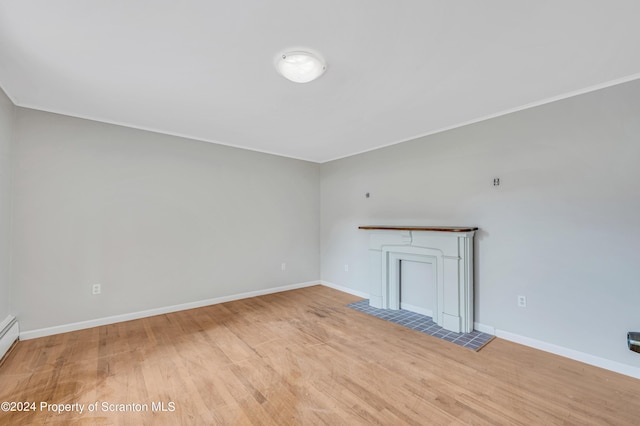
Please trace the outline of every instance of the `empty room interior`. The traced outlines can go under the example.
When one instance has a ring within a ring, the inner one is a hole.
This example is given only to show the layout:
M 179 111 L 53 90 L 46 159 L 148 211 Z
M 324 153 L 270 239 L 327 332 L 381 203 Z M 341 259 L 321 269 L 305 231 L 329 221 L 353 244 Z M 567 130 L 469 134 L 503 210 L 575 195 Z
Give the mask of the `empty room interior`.
M 379 1 L 109 2 L 0 0 L 0 424 L 131 424 L 628 425 L 637 424 L 640 413 L 640 29 L 640 2 L 630 0 L 541 2 L 475 1 Z

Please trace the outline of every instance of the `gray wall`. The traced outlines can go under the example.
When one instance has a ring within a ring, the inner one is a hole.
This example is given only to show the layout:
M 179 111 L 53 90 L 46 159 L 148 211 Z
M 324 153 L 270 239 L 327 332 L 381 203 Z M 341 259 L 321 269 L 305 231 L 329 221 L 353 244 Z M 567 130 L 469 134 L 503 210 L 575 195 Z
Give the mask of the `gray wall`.
M 14 186 L 14 264 L 15 310 L 23 331 L 48 327 L 314 280 L 319 279 L 319 165 L 307 162 L 26 109 L 17 108 Z M 92 295 L 90 286 L 96 282 L 102 285 L 102 295 Z M 287 271 L 281 271 L 281 262 L 287 262 Z
M 640 358 L 626 348 L 626 331 L 640 329 L 640 95 L 640 80 L 370 152 L 321 165 L 321 279 L 366 293 L 368 272 L 367 233 L 356 228 L 365 224 L 470 225 L 480 226 L 476 241 L 476 321 L 502 330 L 638 367 Z M 528 308 L 517 308 L 517 295 L 527 296 Z M 493 188 L 492 178 L 501 177 L 502 186 Z M 350 264 L 349 272 L 345 272 L 344 264 Z
M 0 93 L 0 321 L 12 310 L 26 331 L 318 279 L 368 293 L 367 233 L 356 228 L 363 224 L 478 225 L 481 229 L 476 238 L 476 321 L 496 328 L 638 367 L 640 359 L 625 348 L 625 332 L 640 329 L 637 304 L 640 299 L 640 227 L 637 219 L 640 208 L 640 82 L 636 81 L 372 152 L 321 165 L 15 107 Z M 12 296 L 9 290 L 10 192 L 10 163 L 14 163 Z M 516 295 L 528 296 L 528 308 L 516 307 Z M 93 282 L 103 284 L 103 295 L 90 295 Z M 490 182 L 500 176 L 503 185 L 495 189 Z M 287 271 L 280 271 L 280 263 L 287 262 Z
M 14 105 L 0 88 L 0 322 L 4 320 L 11 312 L 10 306 L 11 292 L 10 280 L 11 242 L 11 162 L 14 113 Z

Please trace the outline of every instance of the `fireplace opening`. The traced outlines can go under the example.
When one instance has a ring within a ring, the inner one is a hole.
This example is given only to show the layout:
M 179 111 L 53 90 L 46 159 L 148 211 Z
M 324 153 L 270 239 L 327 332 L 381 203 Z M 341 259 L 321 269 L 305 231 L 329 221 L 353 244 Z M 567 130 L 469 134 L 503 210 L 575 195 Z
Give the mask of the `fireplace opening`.
M 432 318 L 436 305 L 437 298 L 436 285 L 434 278 L 433 264 L 422 262 L 406 260 L 401 259 L 399 271 L 400 295 L 400 309 L 406 310 L 428 316 Z

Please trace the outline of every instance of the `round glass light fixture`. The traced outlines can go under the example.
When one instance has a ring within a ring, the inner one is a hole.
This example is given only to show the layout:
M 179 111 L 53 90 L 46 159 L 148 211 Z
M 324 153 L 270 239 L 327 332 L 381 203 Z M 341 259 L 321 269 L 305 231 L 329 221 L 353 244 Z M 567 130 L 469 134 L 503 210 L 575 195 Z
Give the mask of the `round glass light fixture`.
M 280 74 L 289 80 L 298 83 L 306 83 L 314 80 L 322 75 L 326 69 L 326 65 L 323 59 L 316 54 L 304 51 L 294 51 L 281 54 L 276 64 L 276 68 Z

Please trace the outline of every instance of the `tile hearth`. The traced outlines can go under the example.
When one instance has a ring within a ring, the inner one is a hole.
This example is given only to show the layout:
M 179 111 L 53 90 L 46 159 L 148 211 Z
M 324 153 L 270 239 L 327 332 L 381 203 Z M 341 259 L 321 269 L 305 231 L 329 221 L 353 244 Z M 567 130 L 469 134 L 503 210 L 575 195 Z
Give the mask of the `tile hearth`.
M 402 309 L 398 310 L 382 309 L 371 307 L 367 298 L 366 299 L 346 305 L 348 307 L 384 320 L 439 338 L 475 351 L 479 350 L 494 338 L 492 335 L 475 330 L 469 333 L 458 333 L 449 331 L 444 329 L 434 322 L 431 317 Z

